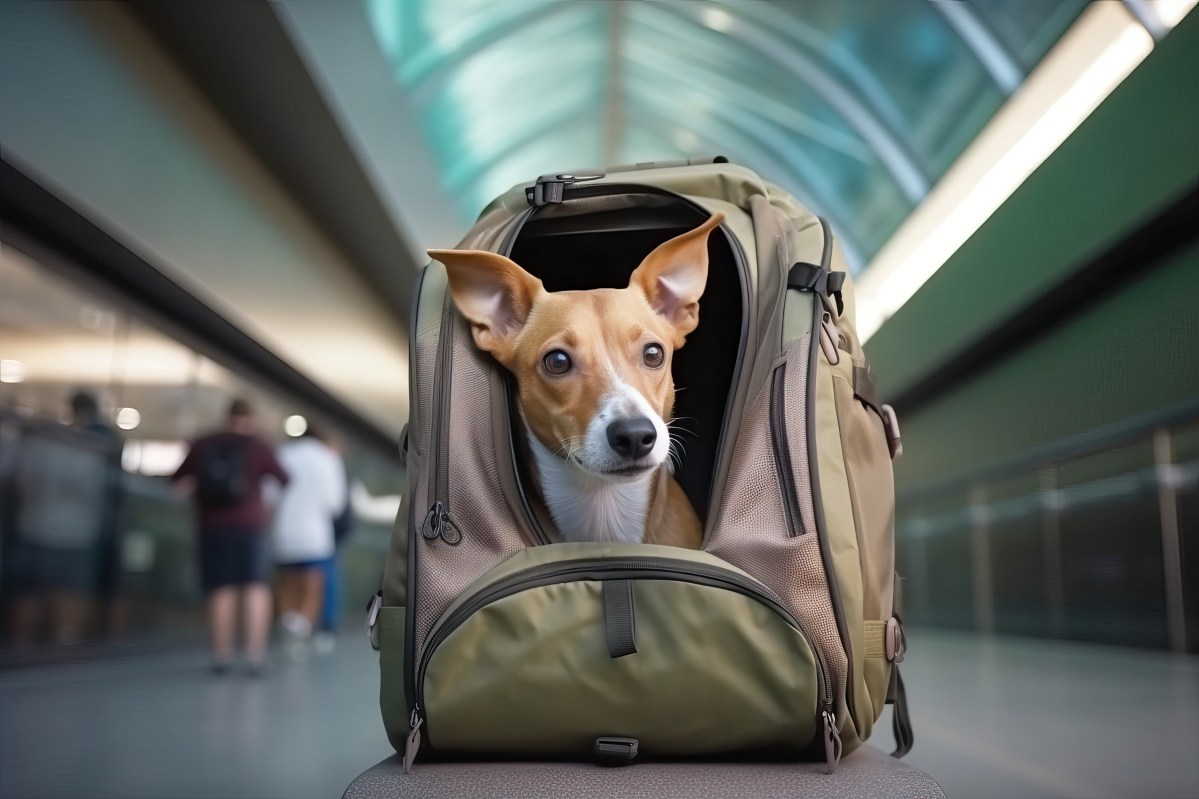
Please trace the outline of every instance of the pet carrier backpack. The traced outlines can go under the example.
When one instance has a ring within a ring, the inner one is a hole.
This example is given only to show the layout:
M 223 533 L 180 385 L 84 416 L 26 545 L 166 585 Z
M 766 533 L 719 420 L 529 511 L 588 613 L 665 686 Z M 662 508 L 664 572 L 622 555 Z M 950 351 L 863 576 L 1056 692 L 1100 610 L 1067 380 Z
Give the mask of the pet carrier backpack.
M 625 287 L 634 268 L 652 248 L 723 210 L 726 221 L 709 237 L 709 274 L 697 328 L 673 357 L 677 416 L 687 418 L 692 435 L 675 476 L 705 525 L 700 551 L 642 544 L 562 542 L 550 519 L 528 501 L 511 375 L 474 345 L 468 325 L 450 301 L 445 268 L 435 261 L 423 270 L 412 316 L 410 414 L 404 440 L 407 480 L 380 591 L 368 613 L 372 640 L 380 650 L 382 712 L 388 736 L 408 769 L 419 755 L 562 757 L 620 762 L 635 757 L 755 756 L 836 761 L 868 738 L 886 702 L 894 702 L 898 756 L 910 747 L 911 733 L 897 668 L 905 650 L 894 564 L 892 459 L 901 449 L 895 414 L 879 401 L 855 330 L 852 286 L 828 225 L 750 170 L 716 161 L 642 165 L 591 175 L 549 175 L 507 192 L 488 207 L 459 247 L 506 254 L 553 290 Z

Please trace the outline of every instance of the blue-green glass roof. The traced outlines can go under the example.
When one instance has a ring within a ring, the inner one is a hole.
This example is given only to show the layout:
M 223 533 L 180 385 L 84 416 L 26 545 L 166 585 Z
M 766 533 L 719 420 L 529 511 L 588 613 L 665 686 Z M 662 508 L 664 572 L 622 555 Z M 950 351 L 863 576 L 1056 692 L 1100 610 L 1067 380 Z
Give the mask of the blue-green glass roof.
M 400 86 L 412 97 L 447 190 L 456 198 L 465 221 L 509 186 L 544 173 L 718 153 L 754 169 L 797 196 L 836 226 L 854 269 L 868 261 L 1082 11 L 1086 0 L 977 0 L 946 2 L 919 0 L 675 0 L 610 2 L 561 0 L 364 0 L 371 24 Z

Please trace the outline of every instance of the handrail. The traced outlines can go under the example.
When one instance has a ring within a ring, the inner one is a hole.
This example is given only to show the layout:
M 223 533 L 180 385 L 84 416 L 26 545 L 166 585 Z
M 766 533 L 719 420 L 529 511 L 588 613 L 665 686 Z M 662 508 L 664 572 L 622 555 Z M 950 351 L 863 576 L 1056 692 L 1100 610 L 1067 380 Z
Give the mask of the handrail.
M 909 489 L 900 493 L 898 501 L 902 503 L 917 502 L 984 482 L 989 482 L 1027 472 L 1038 467 L 1064 462 L 1145 438 L 1155 430 L 1199 418 L 1199 397 L 1175 405 L 1136 415 L 1116 423 L 1104 426 L 1037 447 L 1010 459 Z

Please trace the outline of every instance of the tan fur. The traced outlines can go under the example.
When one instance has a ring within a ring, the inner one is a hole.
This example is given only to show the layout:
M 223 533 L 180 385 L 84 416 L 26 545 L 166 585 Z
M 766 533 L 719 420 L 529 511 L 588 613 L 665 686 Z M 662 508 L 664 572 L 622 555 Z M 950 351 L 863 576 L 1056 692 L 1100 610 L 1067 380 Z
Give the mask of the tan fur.
M 596 414 L 601 400 L 616 380 L 634 387 L 666 422 L 672 418 L 675 391 L 671 372 L 672 356 L 698 324 L 698 302 L 706 280 L 708 235 L 724 218 L 716 213 L 704 224 L 659 246 L 637 267 L 627 288 L 547 293 L 539 280 L 502 255 L 480 251 L 430 250 L 429 254 L 446 265 L 451 293 L 459 309 L 470 322 L 477 346 L 490 353 L 517 377 L 520 407 L 530 430 L 547 449 L 561 457 L 571 456 Z M 678 485 L 661 465 L 650 489 L 646 542 L 698 548 L 702 533 L 698 517 Z M 544 356 L 557 348 L 568 353 L 574 366 L 566 375 L 550 376 L 542 366 Z M 652 369 L 643 362 L 644 347 L 651 343 L 662 344 L 666 357 L 664 365 Z

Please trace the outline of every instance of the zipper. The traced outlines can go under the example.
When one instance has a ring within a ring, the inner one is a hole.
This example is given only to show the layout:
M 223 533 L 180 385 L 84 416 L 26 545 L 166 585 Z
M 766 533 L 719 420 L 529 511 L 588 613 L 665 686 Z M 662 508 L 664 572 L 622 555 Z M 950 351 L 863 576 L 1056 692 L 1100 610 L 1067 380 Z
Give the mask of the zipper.
M 810 474 L 815 526 L 826 578 L 829 587 L 830 599 L 838 632 L 847 659 L 845 694 L 847 711 L 852 719 L 854 715 L 853 664 L 852 643 L 849 635 L 837 577 L 831 554 L 820 486 L 819 465 L 816 449 L 815 411 L 807 415 L 808 466 Z M 810 336 L 810 345 L 807 380 L 807 407 L 814 411 L 817 370 L 817 354 L 820 350 L 819 331 L 822 327 L 823 304 L 818 293 L 812 292 L 813 307 L 812 328 L 814 335 Z M 820 266 L 827 271 L 830 265 L 832 246 L 832 234 L 826 219 L 820 218 L 824 241 Z M 826 756 L 831 751 L 826 748 Z
M 423 537 L 430 542 L 439 538 L 448 544 L 455 545 L 461 541 L 462 531 L 449 512 L 449 498 L 448 425 L 452 372 L 453 348 L 451 343 L 453 319 L 452 297 L 447 289 L 445 296 L 439 335 L 433 404 L 434 414 L 431 422 L 438 440 L 431 453 L 434 478 L 430 485 L 429 508 L 423 520 L 420 530 Z
M 416 701 L 415 684 L 407 678 L 414 673 L 415 649 L 414 645 L 415 627 L 415 604 L 417 579 L 416 512 L 416 504 L 410 497 L 408 501 L 405 608 L 405 641 L 403 661 L 404 665 L 403 686 L 406 708 L 413 709 Z M 410 318 L 409 340 L 414 360 L 418 358 L 417 341 L 417 326 L 420 304 L 420 299 L 428 272 L 427 266 L 421 273 L 414 293 Z M 413 405 L 419 414 L 418 399 L 414 380 L 410 379 L 410 388 Z
M 514 406 L 511 400 L 511 387 L 507 379 L 502 380 L 509 427 L 509 452 L 516 485 L 525 518 L 539 545 L 545 545 L 551 543 L 549 538 L 532 512 L 523 483 L 519 466 L 514 433 L 516 426 L 513 422 Z M 514 247 L 517 236 L 539 206 L 533 206 L 521 213 L 505 236 L 497 253 L 509 258 Z
M 544 545 L 552 543 L 531 509 L 521 476 L 521 471 L 518 460 L 515 437 L 512 433 L 516 428 L 514 421 L 514 405 L 511 401 L 511 387 L 506 379 L 504 385 L 504 396 L 509 424 L 509 452 L 518 494 L 525 517 L 530 526 L 538 545 Z
M 821 700 L 816 729 L 827 729 L 827 717 L 834 713 L 831 680 L 821 653 L 801 623 L 771 590 L 756 580 L 719 567 L 702 565 L 668 558 L 632 556 L 613 560 L 584 560 L 561 564 L 543 564 L 514 573 L 477 593 L 440 621 L 431 632 L 417 672 L 417 704 L 413 717 L 413 730 L 426 721 L 420 710 L 424 702 L 423 690 L 426 672 L 433 653 L 467 619 L 488 605 L 505 597 L 540 586 L 581 580 L 668 579 L 730 590 L 756 600 L 771 608 L 806 640 L 817 665 L 817 692 Z
M 796 537 L 805 533 L 798 506 L 797 492 L 786 429 L 786 422 L 784 410 L 785 392 L 785 378 L 787 363 L 783 362 L 775 370 L 772 376 L 772 383 L 770 403 L 770 426 L 773 443 L 776 470 L 778 474 L 783 498 L 789 537 Z
M 430 542 L 440 539 L 451 545 L 459 544 L 463 532 L 449 512 L 448 421 L 452 372 L 452 357 L 453 311 L 452 298 L 447 286 L 442 312 L 436 356 L 432 418 L 430 422 L 436 433 L 435 444 L 431 436 L 430 456 L 434 475 L 428 495 L 429 507 L 418 529 L 416 525 L 416 504 L 410 503 L 405 634 L 404 686 L 406 703 L 411 710 L 410 734 L 405 746 L 406 770 L 411 764 L 406 752 L 411 748 L 413 759 L 420 744 L 419 726 L 423 723 L 417 693 L 415 676 L 416 672 L 415 610 L 417 576 L 417 551 L 415 530 L 419 530 L 421 537 Z M 501 255 L 510 252 L 517 233 L 531 214 L 531 209 L 519 215 L 501 244 Z M 410 340 L 416 342 L 416 324 L 420 293 L 426 273 L 422 273 L 421 282 L 417 292 L 412 316 Z

